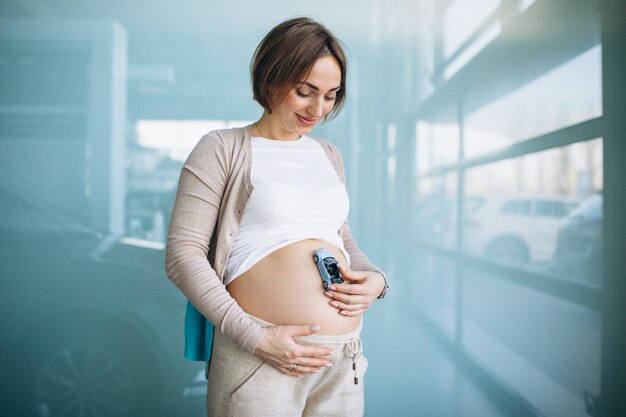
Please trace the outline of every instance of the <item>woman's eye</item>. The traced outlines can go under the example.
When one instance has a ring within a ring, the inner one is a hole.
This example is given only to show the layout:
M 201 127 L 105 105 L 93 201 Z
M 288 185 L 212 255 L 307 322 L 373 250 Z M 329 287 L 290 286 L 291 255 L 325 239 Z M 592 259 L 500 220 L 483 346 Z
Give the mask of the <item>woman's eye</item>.
M 325 100 L 328 101 L 335 101 L 336 97 L 331 97 L 325 96 Z
M 296 94 L 301 97 L 307 97 L 311 94 L 306 94 L 298 90 L 296 90 Z

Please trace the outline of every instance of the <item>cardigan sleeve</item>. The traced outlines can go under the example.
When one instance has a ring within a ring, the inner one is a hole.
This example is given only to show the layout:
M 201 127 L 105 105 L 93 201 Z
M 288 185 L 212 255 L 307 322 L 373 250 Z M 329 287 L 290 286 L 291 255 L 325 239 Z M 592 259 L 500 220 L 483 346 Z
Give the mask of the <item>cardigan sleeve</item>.
M 201 314 L 249 353 L 253 353 L 265 330 L 251 319 L 228 292 L 209 261 L 209 248 L 218 220 L 221 203 L 229 175 L 227 151 L 220 137 L 209 134 L 203 137 L 194 148 L 184 164 L 180 175 L 176 197 L 170 221 L 166 246 L 165 265 L 166 273 L 170 279 Z
M 385 276 L 381 269 L 370 261 L 357 244 L 352 234 L 349 224 L 349 220 L 347 218 L 340 229 L 345 249 L 350 256 L 350 269 L 357 271 L 370 271 L 379 273 L 384 276 Z M 341 154 L 337 147 L 333 144 L 329 142 L 326 142 L 330 148 L 334 158 L 333 162 L 340 178 L 347 190 L 347 185 L 343 161 Z

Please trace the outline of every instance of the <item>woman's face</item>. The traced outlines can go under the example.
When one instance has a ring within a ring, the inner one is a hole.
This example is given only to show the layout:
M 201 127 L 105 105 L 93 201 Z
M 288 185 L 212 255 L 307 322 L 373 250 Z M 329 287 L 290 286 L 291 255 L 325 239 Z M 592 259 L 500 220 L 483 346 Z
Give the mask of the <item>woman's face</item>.
M 307 78 L 303 80 L 287 93 L 286 97 L 273 109 L 272 114 L 266 115 L 272 124 L 271 128 L 275 136 L 281 135 L 276 139 L 295 139 L 301 135 L 308 134 L 320 120 L 321 120 L 333 109 L 337 92 L 341 82 L 341 70 L 337 61 L 331 54 L 317 60 Z

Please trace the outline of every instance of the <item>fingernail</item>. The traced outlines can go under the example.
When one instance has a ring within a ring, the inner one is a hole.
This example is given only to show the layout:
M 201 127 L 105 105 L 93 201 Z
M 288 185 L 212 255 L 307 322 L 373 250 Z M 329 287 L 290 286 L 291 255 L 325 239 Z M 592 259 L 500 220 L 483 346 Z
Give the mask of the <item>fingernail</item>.
M 325 365 L 327 367 L 332 367 L 333 365 L 333 363 L 331 362 Z
M 332 298 L 332 296 L 333 296 L 331 292 L 327 291 L 323 294 L 325 294 L 327 296 Z
M 332 290 L 336 290 L 336 287 L 332 285 L 331 284 L 328 288 Z
M 320 326 L 318 325 L 311 325 L 310 327 L 311 331 L 316 331 L 320 329 Z
M 347 315 L 347 312 L 345 311 L 341 311 L 340 314 L 345 315 Z
M 333 301 L 329 303 L 331 304 L 331 305 L 335 307 L 338 307 L 339 306 L 337 302 Z

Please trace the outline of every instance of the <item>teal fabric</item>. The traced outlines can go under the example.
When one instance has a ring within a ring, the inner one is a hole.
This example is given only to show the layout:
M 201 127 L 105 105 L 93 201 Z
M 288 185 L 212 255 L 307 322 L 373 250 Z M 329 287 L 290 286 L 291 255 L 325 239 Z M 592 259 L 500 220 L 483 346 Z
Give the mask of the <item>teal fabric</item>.
M 214 330 L 214 325 L 205 318 L 193 305 L 190 301 L 188 301 L 186 310 L 184 327 L 185 339 L 184 357 L 189 360 L 194 361 L 202 361 L 206 362 L 210 357 Z

